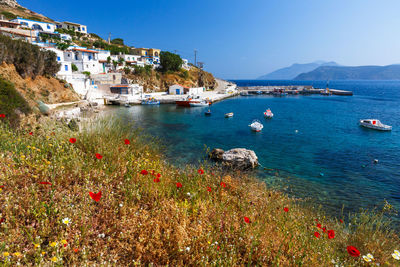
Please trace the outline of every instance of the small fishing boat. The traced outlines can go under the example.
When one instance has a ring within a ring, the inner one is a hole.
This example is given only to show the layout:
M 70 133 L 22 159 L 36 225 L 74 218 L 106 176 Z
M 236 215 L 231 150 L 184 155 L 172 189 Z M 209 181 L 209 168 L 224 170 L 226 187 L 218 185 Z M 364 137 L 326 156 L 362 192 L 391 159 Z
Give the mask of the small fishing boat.
M 272 113 L 270 109 L 267 109 L 264 113 L 265 118 L 269 118 L 269 119 L 273 117 L 274 114 Z
M 260 121 L 256 120 L 253 120 L 251 124 L 249 126 L 251 129 L 252 130 L 256 132 L 260 132 L 263 128 L 263 126 Z
M 199 101 L 194 102 L 192 101 L 189 103 L 190 107 L 205 107 L 210 105 L 210 103 L 206 101 L 202 101 L 198 102 Z
M 127 101 L 124 105 L 124 106 L 129 108 L 130 106 L 130 105 Z
M 230 112 L 232 113 L 226 113 L 225 116 L 227 118 L 233 117 L 234 115 L 234 113 Z
M 375 119 L 367 119 L 363 120 L 360 120 L 360 125 L 367 128 L 384 131 L 390 131 L 392 130 L 392 126 L 386 125 L 381 123 L 379 120 Z
M 209 110 L 205 112 L 206 117 L 207 116 L 210 116 L 212 114 L 211 111 L 212 110 Z
M 256 91 L 256 94 L 260 95 L 261 93 L 262 95 L 262 91 Z
M 140 103 L 143 105 L 159 105 L 160 103 L 161 102 L 153 98 L 149 98 L 149 99 L 144 100 Z
M 243 91 L 239 94 L 242 96 L 250 96 L 252 95 L 247 92 L 249 91 Z

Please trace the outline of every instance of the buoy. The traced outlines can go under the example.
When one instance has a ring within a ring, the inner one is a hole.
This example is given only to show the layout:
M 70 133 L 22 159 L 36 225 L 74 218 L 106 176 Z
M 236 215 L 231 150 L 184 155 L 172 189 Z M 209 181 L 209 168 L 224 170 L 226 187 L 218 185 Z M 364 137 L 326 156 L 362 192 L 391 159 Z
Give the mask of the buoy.
M 324 176 L 324 172 L 323 174 L 321 171 L 320 176 Z
M 362 167 L 365 168 L 366 166 L 367 165 L 363 164 Z
M 378 159 L 374 159 L 374 163 L 377 164 L 378 163 Z

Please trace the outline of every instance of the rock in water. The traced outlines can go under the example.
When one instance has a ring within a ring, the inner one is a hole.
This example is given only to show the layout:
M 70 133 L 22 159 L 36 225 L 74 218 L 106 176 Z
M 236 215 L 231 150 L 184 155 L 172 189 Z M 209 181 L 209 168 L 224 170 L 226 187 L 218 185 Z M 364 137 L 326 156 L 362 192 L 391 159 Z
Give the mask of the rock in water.
M 223 166 L 236 170 L 242 170 L 253 169 L 259 165 L 257 156 L 254 151 L 243 148 L 236 148 L 224 152 L 222 149 L 214 149 L 210 154 L 210 158 L 219 162 L 222 162 Z

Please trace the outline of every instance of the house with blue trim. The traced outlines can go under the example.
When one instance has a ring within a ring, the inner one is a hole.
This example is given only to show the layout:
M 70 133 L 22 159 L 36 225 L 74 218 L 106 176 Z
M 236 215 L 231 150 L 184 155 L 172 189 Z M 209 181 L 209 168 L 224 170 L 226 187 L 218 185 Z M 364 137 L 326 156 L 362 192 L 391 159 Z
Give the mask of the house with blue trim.
M 24 27 L 29 28 L 33 30 L 37 30 L 41 32 L 47 32 L 54 33 L 54 32 L 56 29 L 56 25 L 52 23 L 46 22 L 36 21 L 19 17 L 10 21 L 18 23 L 20 24 L 20 27 Z

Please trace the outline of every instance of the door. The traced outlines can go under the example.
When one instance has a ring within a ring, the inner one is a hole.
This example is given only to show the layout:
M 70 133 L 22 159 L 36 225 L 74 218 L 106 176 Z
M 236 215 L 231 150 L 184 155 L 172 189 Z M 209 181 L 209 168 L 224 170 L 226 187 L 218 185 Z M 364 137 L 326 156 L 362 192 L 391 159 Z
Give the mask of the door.
M 180 93 L 180 89 L 176 89 L 176 94 L 179 95 Z

